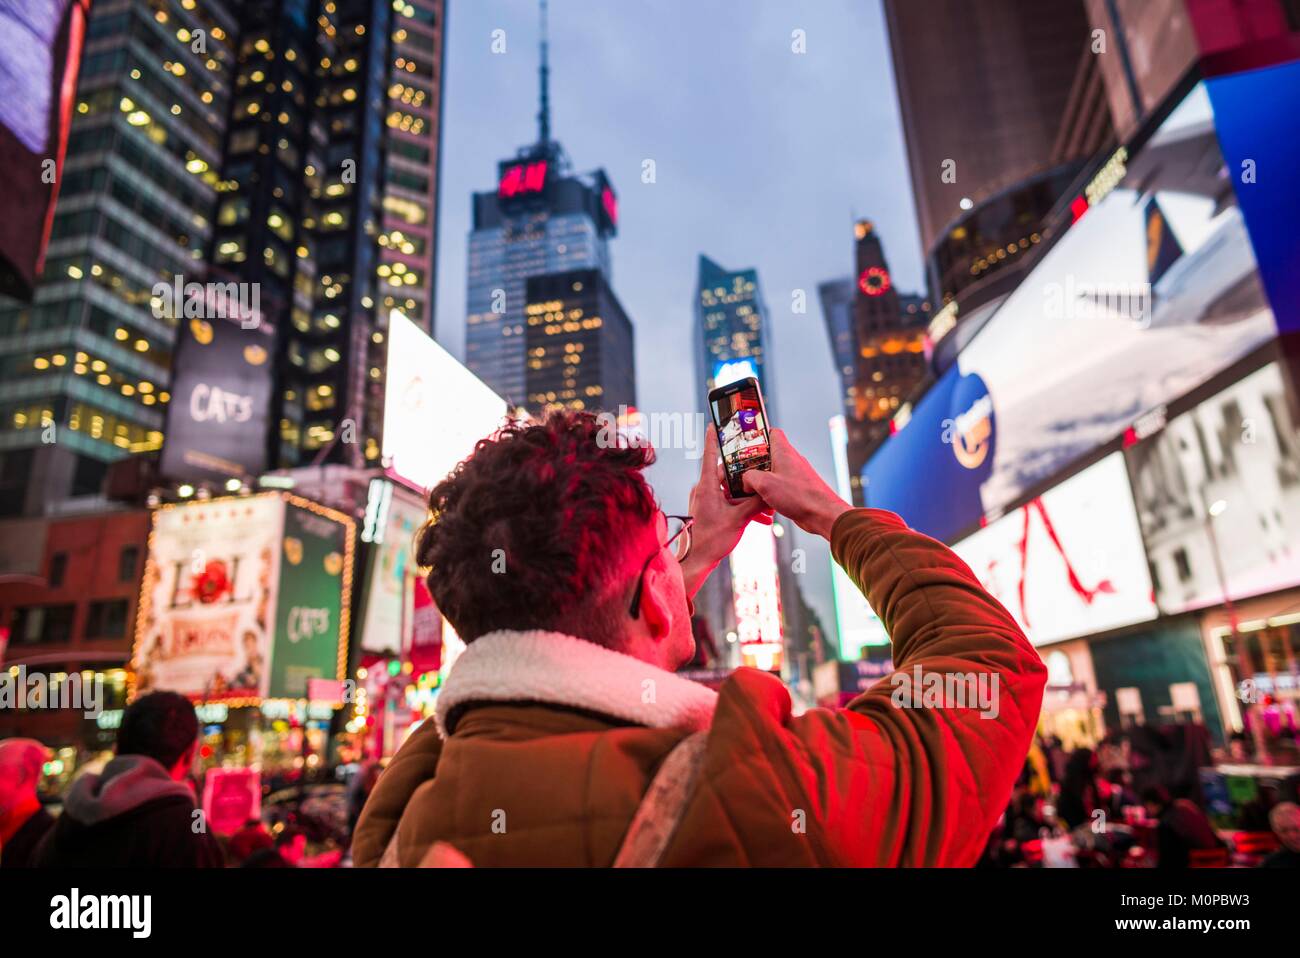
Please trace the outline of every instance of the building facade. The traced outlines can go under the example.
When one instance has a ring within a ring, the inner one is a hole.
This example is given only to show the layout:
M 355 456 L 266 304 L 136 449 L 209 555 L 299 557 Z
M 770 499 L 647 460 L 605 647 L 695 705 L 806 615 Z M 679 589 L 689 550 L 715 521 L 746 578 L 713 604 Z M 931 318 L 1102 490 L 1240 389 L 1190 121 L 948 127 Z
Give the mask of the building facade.
M 466 365 L 512 405 L 526 405 L 528 395 L 526 362 L 528 282 L 531 277 L 593 269 L 602 275 L 607 286 L 612 281 L 609 240 L 617 231 L 617 209 L 613 191 L 602 170 L 588 175 L 572 175 L 560 145 L 549 143 L 522 150 L 517 156 L 499 164 L 497 190 L 475 194 L 468 256 L 466 351 Z
M 83 508 L 98 499 L 110 464 L 134 454 L 155 453 L 161 446 L 176 321 L 153 308 L 153 284 L 200 273 L 211 249 L 223 138 L 234 79 L 235 7 L 224 0 L 198 4 L 190 0 L 109 0 L 93 5 L 78 82 L 76 105 L 44 273 L 30 303 L 0 299 L 0 512 L 33 515 L 59 508 Z
M 526 283 L 526 325 L 525 340 L 527 359 L 525 382 L 526 408 L 536 416 L 556 409 L 607 410 L 615 414 L 636 406 L 633 327 L 601 271 L 588 269 L 529 277 Z

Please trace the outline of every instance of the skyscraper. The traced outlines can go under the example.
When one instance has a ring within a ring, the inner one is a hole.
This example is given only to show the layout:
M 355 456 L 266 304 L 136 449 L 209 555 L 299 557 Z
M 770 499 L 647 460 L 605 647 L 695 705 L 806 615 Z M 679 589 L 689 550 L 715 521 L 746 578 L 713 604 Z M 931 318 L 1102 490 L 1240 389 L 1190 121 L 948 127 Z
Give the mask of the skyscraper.
M 42 514 L 71 499 L 98 499 L 110 464 L 133 454 L 154 452 L 161 447 L 176 320 L 155 314 L 153 284 L 201 271 L 211 245 L 223 136 L 233 85 L 232 37 L 238 32 L 232 4 L 223 0 L 155 0 L 149 3 L 106 2 L 93 5 L 78 82 L 76 106 L 46 263 L 31 304 L 0 299 L 0 365 L 6 370 L 0 388 L 0 514 Z
M 586 269 L 529 277 L 526 284 L 526 407 L 536 415 L 555 409 L 605 409 L 617 414 L 621 408 L 636 406 L 632 325 L 600 270 Z
M 804 614 L 806 607 L 797 583 L 797 563 L 793 529 L 779 522 L 774 527 L 751 523 L 728 562 L 718 567 L 695 598 L 696 613 L 705 617 L 717 636 L 730 635 L 739 647 L 742 664 L 782 670 L 786 652 L 796 655 L 809 649 L 811 640 Z M 699 257 L 695 298 L 695 350 L 699 401 L 705 409 L 709 390 L 751 375 L 759 381 L 771 425 L 779 425 L 773 374 L 767 353 L 770 336 L 768 317 L 756 269 L 729 271 L 705 255 Z
M 612 277 L 608 241 L 617 231 L 617 199 L 604 170 L 576 175 L 561 145 L 551 137 L 550 128 L 545 4 L 543 0 L 540 80 L 539 139 L 498 164 L 496 190 L 474 194 L 468 256 L 466 362 L 470 369 L 515 406 L 527 401 L 525 309 L 528 277 L 586 269 L 598 270 L 609 283 Z
M 246 4 L 241 16 L 236 85 L 225 160 L 214 269 L 260 284 L 264 313 L 275 331 L 277 360 L 268 464 L 285 468 L 322 460 L 358 465 L 380 459 L 385 342 L 389 310 L 399 309 L 427 329 L 431 320 L 442 48 L 442 0 L 408 0 L 393 4 L 351 0 L 327 0 L 310 20 L 305 0 L 262 0 Z
M 154 285 L 213 281 L 255 290 L 270 352 L 262 364 L 270 435 L 250 433 L 242 441 L 267 450 L 258 465 L 291 466 L 314 461 L 378 462 L 382 412 L 385 332 L 389 308 L 402 309 L 427 327 L 431 314 L 444 0 L 404 0 L 399 5 L 358 0 L 211 0 L 151 0 L 147 4 L 108 1 L 92 7 L 62 185 L 45 271 L 30 305 L 0 299 L 0 361 L 13 370 L 0 402 L 0 512 L 40 514 L 72 499 L 99 497 L 111 463 L 162 447 L 177 346 L 177 304 L 159 301 Z M 346 427 L 355 441 L 337 441 Z
M 854 224 L 854 275 L 819 285 L 825 321 L 840 382 L 847 438 L 848 471 L 855 504 L 861 504 L 860 472 L 873 447 L 889 434 L 890 422 L 910 394 L 925 381 L 928 371 L 927 332 L 932 306 L 925 296 L 900 292 L 894 284 L 880 240 L 871 221 L 863 219 Z
M 695 303 L 696 340 L 701 348 L 697 353 L 697 378 L 700 401 L 715 387 L 751 375 L 758 379 L 771 415 L 773 389 L 763 350 L 768 339 L 766 307 L 761 297 L 756 269 L 729 271 L 702 254 L 699 258 Z

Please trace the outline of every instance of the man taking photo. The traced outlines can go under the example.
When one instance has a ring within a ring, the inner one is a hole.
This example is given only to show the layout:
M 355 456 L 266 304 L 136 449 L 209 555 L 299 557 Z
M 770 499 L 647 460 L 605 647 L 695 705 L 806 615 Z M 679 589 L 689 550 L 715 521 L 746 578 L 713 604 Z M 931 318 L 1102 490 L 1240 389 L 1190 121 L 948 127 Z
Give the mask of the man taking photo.
M 953 552 L 884 511 L 852 508 L 834 494 L 779 430 L 772 430 L 772 470 L 744 473 L 749 500 L 726 497 L 711 428 L 688 517 L 666 518 L 642 475 L 653 450 L 609 442 L 591 414 L 561 412 L 541 424 L 507 426 L 430 492 L 431 515 L 416 552 L 438 606 L 467 644 L 439 694 L 435 719 L 414 732 L 379 779 L 360 819 L 353 845 L 357 865 L 469 864 L 475 866 L 745 865 L 962 866 L 974 864 L 1024 762 L 1041 704 L 1047 671 L 1013 619 Z M 789 693 L 776 675 L 739 669 L 716 692 L 672 674 L 693 655 L 690 598 L 738 542 L 746 525 L 773 510 L 823 539 L 880 616 L 892 638 L 896 673 L 840 710 L 813 709 L 794 717 Z

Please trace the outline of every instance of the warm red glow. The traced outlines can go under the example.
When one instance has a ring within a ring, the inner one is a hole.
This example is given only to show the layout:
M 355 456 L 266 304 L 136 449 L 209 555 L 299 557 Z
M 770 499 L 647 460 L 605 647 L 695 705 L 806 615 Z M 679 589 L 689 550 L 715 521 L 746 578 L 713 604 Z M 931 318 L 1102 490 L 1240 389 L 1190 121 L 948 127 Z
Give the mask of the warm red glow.
M 882 295 L 891 288 L 890 276 L 886 270 L 877 266 L 871 266 L 862 271 L 859 277 L 858 284 L 864 294 L 872 297 Z
M 1072 201 L 1070 209 L 1072 216 L 1072 222 L 1077 222 L 1086 213 L 1089 208 L 1089 204 L 1087 199 L 1084 195 L 1079 195 Z
M 508 198 L 523 194 L 540 192 L 546 182 L 547 162 L 543 160 L 525 164 L 517 164 L 507 168 L 501 178 L 499 186 L 499 197 Z
M 617 200 L 611 188 L 606 186 L 602 193 L 601 200 L 605 211 L 612 225 L 617 225 Z

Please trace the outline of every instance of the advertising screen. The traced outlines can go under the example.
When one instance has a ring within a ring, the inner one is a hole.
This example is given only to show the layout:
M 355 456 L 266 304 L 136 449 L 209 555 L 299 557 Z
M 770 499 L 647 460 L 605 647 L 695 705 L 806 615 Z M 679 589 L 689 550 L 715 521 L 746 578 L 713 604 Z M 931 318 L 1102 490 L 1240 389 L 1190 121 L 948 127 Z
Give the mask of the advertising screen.
M 752 522 L 746 528 L 730 559 L 737 632 L 743 664 L 768 671 L 780 671 L 783 649 L 776 543 L 771 526 Z
M 1172 614 L 1224 601 L 1224 596 L 1235 599 L 1300 584 L 1300 431 L 1289 410 L 1281 368 L 1271 363 L 1168 422 L 1164 429 L 1126 451 L 1141 526 L 1146 541 L 1157 602 L 1162 611 Z
M 506 402 L 399 311 L 391 311 L 390 318 L 382 452 L 398 475 L 425 490 L 436 484 L 472 452 L 476 443 L 501 427 L 507 412 Z
M 1197 85 L 1133 154 L 1119 150 L 1074 207 L 1075 221 L 958 356 L 957 363 L 917 405 L 910 420 L 868 463 L 863 474 L 868 504 L 898 511 L 913 527 L 948 540 L 1050 480 L 1092 450 L 1116 439 L 1143 414 L 1181 397 L 1278 334 L 1262 289 L 1245 224 L 1219 149 L 1209 97 L 1204 84 Z M 1031 255 L 1018 247 L 1007 255 Z
M 833 599 L 835 604 L 840 658 L 848 660 L 858 659 L 864 647 L 875 645 L 888 645 L 890 640 L 883 624 L 866 599 L 841 566 L 832 559 L 831 566 Z M 837 415 L 830 420 L 831 445 L 835 471 L 837 491 L 846 502 L 852 502 L 847 459 L 847 430 L 844 415 Z
M 1264 172 L 1270 169 L 1295 169 L 1295 143 L 1300 140 L 1300 60 L 1212 79 L 1206 82 L 1215 111 L 1217 130 L 1228 170 L 1233 174 L 1262 277 L 1275 313 L 1279 331 L 1300 332 L 1300 232 L 1295 228 L 1300 219 L 1300 195 L 1291 176 L 1269 177 Z
M 272 493 L 264 495 L 221 499 L 164 507 L 155 513 L 143 585 L 133 658 L 137 694 L 164 688 L 207 701 L 258 700 L 269 697 L 304 697 L 310 679 L 342 679 L 348 624 L 353 554 L 351 518 L 296 497 Z
M 269 691 L 271 697 L 306 698 L 310 679 L 343 679 L 346 667 L 346 648 L 353 555 L 351 522 L 341 514 L 302 500 L 292 499 L 285 502 L 283 548 Z
M 138 620 L 134 663 L 137 694 L 162 688 L 209 700 L 267 697 L 284 524 L 283 500 L 275 493 L 260 496 L 197 502 L 160 509 L 155 514 Z
M 372 545 L 361 631 L 361 649 L 378 654 L 397 654 L 411 644 L 410 635 L 412 629 L 415 597 L 415 585 L 419 580 L 414 553 L 416 534 L 425 522 L 427 511 L 422 504 L 412 503 L 399 492 L 391 496 L 381 534 Z
M 1009 610 L 1035 645 L 1120 627 L 1154 618 L 1157 612 L 1122 454 L 1116 452 L 953 546 L 988 590 Z
M 0 81 L 6 94 L 0 98 L 0 178 L 5 183 L 4 216 L 0 218 L 0 292 L 29 300 L 42 270 L 63 168 L 88 15 L 91 0 L 25 0 L 19 3 L 0 3 Z
M 246 328 L 236 321 L 216 317 L 181 319 L 178 327 L 171 400 L 168 409 L 160 471 L 168 478 L 180 481 L 221 480 L 234 476 L 255 475 L 265 470 L 267 463 L 267 433 L 273 383 L 269 326 Z

